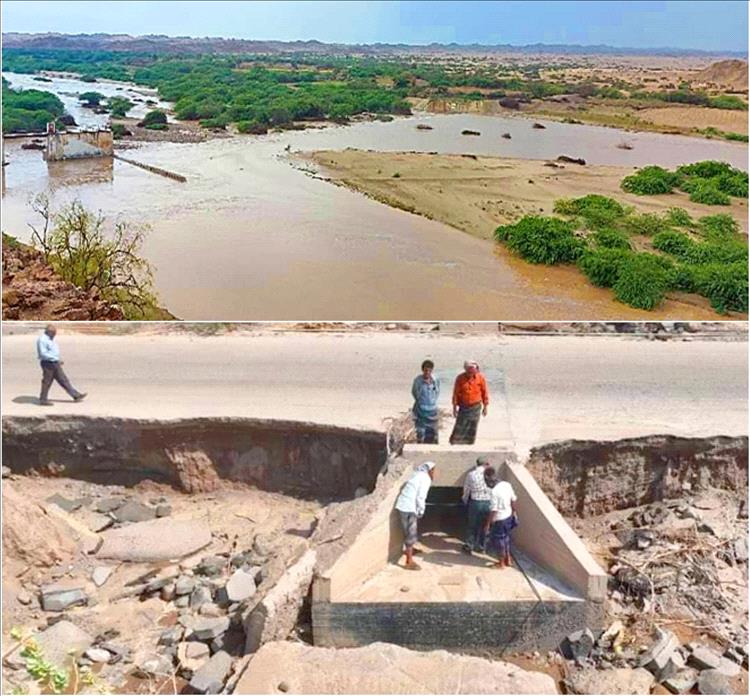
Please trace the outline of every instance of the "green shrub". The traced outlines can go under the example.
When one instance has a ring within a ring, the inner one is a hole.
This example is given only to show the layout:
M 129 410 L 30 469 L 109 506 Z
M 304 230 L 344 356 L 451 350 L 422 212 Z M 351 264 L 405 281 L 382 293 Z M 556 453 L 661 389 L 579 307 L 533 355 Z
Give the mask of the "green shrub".
M 678 257 L 679 258 L 688 252 L 696 244 L 684 233 L 671 230 L 666 230 L 656 234 L 652 240 L 653 247 L 658 250 Z
M 130 133 L 126 127 L 122 124 L 118 123 L 112 123 L 111 128 L 114 139 L 119 139 Z
M 143 126 L 147 129 L 157 131 L 164 131 L 168 130 L 168 124 L 164 123 L 150 123 Z
M 138 125 L 146 127 L 150 125 L 157 124 L 167 124 L 167 117 L 165 112 L 161 110 L 156 109 L 156 110 L 149 111 L 139 123 Z
M 560 199 L 555 202 L 554 211 L 561 214 L 572 217 L 580 217 L 586 222 L 587 226 L 594 229 L 614 223 L 625 215 L 625 209 L 619 202 L 611 198 L 597 194 L 591 194 L 575 199 Z
M 665 215 L 665 219 L 669 224 L 681 227 L 693 227 L 695 223 L 689 213 L 685 209 L 674 207 L 669 209 Z
M 700 162 L 679 166 L 676 171 L 677 175 L 684 177 L 696 177 L 704 179 L 708 179 L 727 173 L 731 173 L 735 170 L 728 163 L 714 160 L 705 160 Z
M 713 215 L 704 216 L 699 219 L 698 223 L 700 231 L 707 239 L 722 240 L 732 238 L 739 234 L 739 225 L 731 215 L 726 213 L 721 213 Z
M 267 124 L 254 120 L 249 120 L 247 121 L 239 121 L 237 124 L 237 128 L 240 133 L 247 134 L 265 134 L 268 132 L 268 128 Z
M 656 307 L 662 300 L 673 279 L 673 274 L 661 258 L 651 254 L 632 254 L 624 260 L 620 268 L 617 280 L 613 286 L 615 297 L 622 302 L 636 308 L 650 310 Z
M 719 242 L 708 242 L 694 243 L 683 252 L 680 257 L 684 262 L 695 264 L 720 263 L 732 263 L 743 260 L 747 263 L 748 248 L 747 243 L 742 240 L 736 239 L 734 240 L 726 240 Z
M 515 253 L 530 262 L 544 264 L 571 263 L 577 260 L 585 248 L 585 242 L 574 234 L 573 224 L 559 218 L 538 216 L 526 216 L 517 223 L 498 227 L 495 233 L 496 240 L 503 242 Z
M 719 263 L 702 265 L 694 268 L 695 287 L 698 292 L 709 299 L 712 306 L 717 312 L 725 314 L 730 311 L 748 312 L 748 267 L 746 261 L 738 261 L 730 264 Z
M 748 176 L 746 172 L 737 172 L 721 174 L 713 179 L 718 189 L 730 196 L 744 198 L 748 198 Z
M 726 140 L 731 141 L 748 142 L 749 138 L 747 134 L 743 134 L 731 132 L 725 132 L 723 135 Z
M 625 233 L 618 230 L 607 228 L 596 230 L 591 236 L 591 238 L 597 246 L 603 248 L 632 250 L 630 241 L 628 237 Z
M 708 105 L 712 108 L 716 108 L 736 110 L 748 110 L 748 104 L 739 97 L 732 95 L 719 95 L 714 97 L 710 97 Z
M 632 234 L 636 234 L 650 237 L 664 230 L 669 228 L 669 226 L 664 218 L 655 213 L 644 213 L 642 214 L 634 214 L 626 218 L 623 222 L 624 229 Z
M 709 205 L 730 205 L 730 197 L 719 189 L 715 181 L 711 180 L 701 181 L 699 180 L 690 194 L 690 200 L 694 202 Z
M 105 99 L 105 95 L 95 91 L 87 91 L 79 95 L 79 101 L 84 102 L 88 106 L 98 106 L 103 99 Z
M 106 106 L 112 116 L 119 118 L 123 118 L 126 117 L 128 111 L 134 106 L 133 102 L 126 98 L 118 96 L 110 97 L 107 101 Z
M 627 176 L 622 180 L 621 185 L 622 189 L 630 193 L 634 193 L 640 195 L 651 195 L 671 193 L 673 189 L 679 182 L 679 177 L 675 174 L 658 166 L 653 165 L 642 168 L 634 174 Z
M 675 289 L 691 293 L 695 293 L 698 291 L 696 283 L 695 271 L 698 267 L 688 264 L 679 264 L 674 270 L 671 280 L 671 286 Z
M 591 283 L 599 287 L 612 287 L 617 281 L 624 262 L 633 255 L 629 251 L 618 248 L 601 248 L 592 250 L 588 250 L 578 259 L 578 266 Z

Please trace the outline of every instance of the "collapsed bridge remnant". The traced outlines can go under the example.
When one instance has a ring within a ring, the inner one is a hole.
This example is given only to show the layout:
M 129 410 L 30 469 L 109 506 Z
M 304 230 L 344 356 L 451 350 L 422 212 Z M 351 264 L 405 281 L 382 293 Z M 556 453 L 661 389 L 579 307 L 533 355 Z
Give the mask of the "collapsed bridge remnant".
M 111 129 L 74 129 L 63 131 L 58 131 L 54 128 L 54 124 L 49 124 L 46 139 L 46 146 L 43 158 L 48 161 L 55 161 L 96 157 L 112 157 L 114 152 L 113 137 Z

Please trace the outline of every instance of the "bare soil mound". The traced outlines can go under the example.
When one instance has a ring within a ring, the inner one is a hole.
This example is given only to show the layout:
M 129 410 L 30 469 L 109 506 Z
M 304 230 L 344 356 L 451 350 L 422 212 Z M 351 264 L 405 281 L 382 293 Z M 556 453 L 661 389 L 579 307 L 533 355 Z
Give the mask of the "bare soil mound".
M 3 234 L 2 247 L 2 312 L 4 320 L 121 320 L 125 318 L 120 308 L 103 300 L 97 290 L 86 291 L 62 279 L 46 262 L 40 252 Z
M 694 80 L 699 82 L 715 84 L 734 91 L 748 90 L 748 63 L 745 61 L 733 59 L 716 62 L 695 74 Z

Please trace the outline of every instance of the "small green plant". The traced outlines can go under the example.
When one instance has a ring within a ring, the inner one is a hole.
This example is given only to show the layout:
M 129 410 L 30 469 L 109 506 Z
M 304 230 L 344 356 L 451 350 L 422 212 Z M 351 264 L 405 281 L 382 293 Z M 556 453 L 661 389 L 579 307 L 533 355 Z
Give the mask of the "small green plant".
M 652 246 L 659 251 L 680 257 L 688 252 L 695 244 L 685 233 L 672 230 L 665 230 L 654 235 L 652 242 Z
M 708 179 L 726 173 L 733 173 L 733 168 L 728 163 L 714 160 L 705 160 L 702 161 L 678 167 L 676 171 L 677 175 L 684 177 L 697 177 L 703 179 Z
M 60 694 L 68 687 L 68 675 L 66 671 L 50 663 L 45 657 L 42 650 L 34 640 L 29 639 L 25 643 L 20 655 L 25 659 L 25 664 L 27 672 L 40 684 L 43 689 L 51 689 L 54 694 Z
M 679 182 L 679 176 L 659 166 L 652 165 L 643 168 L 634 174 L 627 176 L 622 180 L 621 185 L 622 189 L 627 192 L 639 195 L 654 195 L 671 193 L 673 189 Z
M 613 287 L 618 280 L 623 263 L 633 254 L 627 250 L 616 248 L 600 248 L 592 250 L 588 250 L 578 259 L 578 266 L 591 283 L 599 287 Z
M 661 303 L 670 284 L 671 276 L 669 263 L 665 263 L 661 258 L 651 254 L 643 253 L 632 255 L 622 263 L 617 280 L 613 286 L 616 299 L 638 309 L 652 310 Z
M 619 249 L 632 250 L 632 246 L 628 237 L 625 233 L 615 229 L 604 228 L 596 231 L 592 234 L 590 238 L 598 247 L 614 249 Z
M 743 134 L 731 132 L 725 132 L 723 135 L 726 140 L 731 141 L 748 142 L 749 138 L 747 134 Z
M 687 227 L 692 228 L 695 224 L 695 223 L 689 213 L 685 209 L 674 207 L 669 209 L 665 215 L 665 219 L 669 224 L 680 227 Z
M 645 213 L 641 214 L 632 214 L 623 221 L 623 225 L 626 231 L 633 234 L 651 237 L 664 230 L 669 228 L 667 221 L 659 215 L 655 213 Z
M 396 173 L 392 174 L 392 178 L 400 178 L 401 176 L 402 175 L 398 172 L 394 172 Z
M 694 202 L 709 205 L 729 205 L 731 201 L 729 195 L 720 190 L 714 179 L 705 181 L 697 180 L 690 194 L 690 200 Z
M 120 118 L 126 117 L 127 113 L 134 105 L 134 103 L 125 97 L 115 96 L 107 99 L 106 106 L 112 116 Z
M 731 311 L 748 312 L 748 268 L 746 260 L 729 264 L 719 263 L 708 264 L 695 267 L 693 271 L 695 288 L 701 294 L 708 298 L 712 306 L 717 312 L 725 314 Z
M 539 216 L 526 216 L 517 223 L 498 227 L 495 233 L 496 240 L 504 243 L 514 252 L 531 263 L 545 264 L 571 263 L 576 261 L 586 247 L 585 241 L 575 235 L 573 224 L 560 218 Z
M 698 222 L 699 229 L 702 235 L 708 239 L 717 241 L 734 238 L 739 234 L 739 226 L 735 219 L 729 214 L 725 213 L 720 213 L 713 215 L 701 217 Z
M 595 229 L 614 224 L 626 214 L 625 208 L 616 200 L 599 194 L 591 194 L 575 199 L 562 199 L 555 201 L 554 212 L 570 217 L 578 217 L 582 219 L 588 228 Z

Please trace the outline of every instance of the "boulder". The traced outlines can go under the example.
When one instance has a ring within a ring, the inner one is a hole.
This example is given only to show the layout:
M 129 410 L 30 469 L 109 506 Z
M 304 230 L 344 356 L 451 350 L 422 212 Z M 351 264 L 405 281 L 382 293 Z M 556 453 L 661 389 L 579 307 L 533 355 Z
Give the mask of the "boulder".
M 70 513 L 80 508 L 81 506 L 81 502 L 77 500 L 70 500 L 56 493 L 55 494 L 45 499 L 47 503 L 55 504 L 66 512 Z
M 166 517 L 132 524 L 121 528 L 108 530 L 103 533 L 103 543 L 97 553 L 97 557 L 134 562 L 152 562 L 178 559 L 196 552 L 208 545 L 211 541 L 211 532 L 206 520 L 180 519 Z
M 687 668 L 681 670 L 674 675 L 664 681 L 663 684 L 670 692 L 677 694 L 682 694 L 690 692 L 697 682 L 698 676 L 697 670 Z
M 223 651 L 219 651 L 212 656 L 209 660 L 194 673 L 190 681 L 190 687 L 195 693 L 204 694 L 215 694 L 221 692 L 232 666 L 232 659 L 230 655 Z
M 697 687 L 700 694 L 711 695 L 720 695 L 733 694 L 734 692 L 727 677 L 714 669 L 709 669 L 699 672 Z
M 287 641 L 265 643 L 252 657 L 234 689 L 235 694 L 279 694 L 282 682 L 289 693 L 326 694 L 417 694 L 554 694 L 558 691 L 553 678 L 540 672 L 528 671 L 506 662 L 450 653 L 446 651 L 413 651 L 393 644 L 375 643 L 363 647 L 338 649 L 315 647 Z
M 662 681 L 670 677 L 685 666 L 683 658 L 677 651 L 681 643 L 671 631 L 657 628 L 657 641 L 640 659 L 639 666 L 644 667 L 654 675 L 657 681 Z
M 592 668 L 586 668 L 573 673 L 567 682 L 572 693 L 579 694 L 648 694 L 655 681 L 654 676 L 644 668 L 621 668 L 601 670 Z
M 32 637 L 47 661 L 60 668 L 68 667 L 93 644 L 93 637 L 68 620 L 60 620 L 48 628 Z
M 721 664 L 722 656 L 718 653 L 705 646 L 699 645 L 694 647 L 688 659 L 688 664 L 700 670 L 711 669 L 717 668 Z
M 137 501 L 129 501 L 118 508 L 112 513 L 115 519 L 120 522 L 129 522 L 134 523 L 147 521 L 156 518 L 156 510 Z
M 46 611 L 63 611 L 69 608 L 80 605 L 86 605 L 88 602 L 88 596 L 82 588 L 70 588 L 57 585 L 49 585 L 42 588 L 41 595 L 41 602 L 42 608 Z

